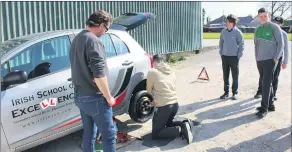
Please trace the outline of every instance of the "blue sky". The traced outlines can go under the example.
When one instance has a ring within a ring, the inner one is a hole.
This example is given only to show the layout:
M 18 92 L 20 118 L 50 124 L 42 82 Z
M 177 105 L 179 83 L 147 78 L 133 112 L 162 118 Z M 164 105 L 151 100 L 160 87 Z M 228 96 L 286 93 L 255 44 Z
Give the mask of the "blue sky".
M 246 16 L 250 14 L 254 16 L 257 15 L 257 10 L 265 5 L 266 5 L 267 2 L 202 2 L 202 8 L 205 8 L 206 12 L 206 18 L 207 16 L 211 17 L 211 20 L 213 20 L 223 15 L 223 11 L 225 15 L 232 14 L 237 15 L 235 16 L 241 17 Z M 288 18 L 291 13 L 291 12 L 287 11 L 283 16 L 284 18 Z

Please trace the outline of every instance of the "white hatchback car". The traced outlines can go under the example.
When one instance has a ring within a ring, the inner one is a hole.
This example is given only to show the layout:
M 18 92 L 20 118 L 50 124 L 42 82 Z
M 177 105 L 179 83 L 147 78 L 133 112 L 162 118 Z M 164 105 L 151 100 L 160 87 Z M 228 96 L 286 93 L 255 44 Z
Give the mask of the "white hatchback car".
M 14 151 L 22 151 L 82 129 L 82 123 L 78 108 L 74 105 L 74 100 L 73 85 L 71 81 L 71 73 L 69 57 L 70 44 L 74 38 L 81 30 L 61 30 L 30 35 L 6 41 L 0 44 L 1 60 L 1 152 Z M 146 79 L 148 71 L 153 67 L 152 56 L 146 53 L 143 48 L 126 32 L 145 23 L 154 17 L 152 13 L 126 13 L 119 17 L 114 19 L 113 24 L 108 32 L 99 39 L 105 44 L 108 65 L 110 71 L 109 84 L 112 95 L 116 98 L 117 102 L 113 110 L 115 116 L 128 113 L 133 120 L 137 122 L 145 122 L 150 119 L 153 113 L 154 109 L 148 106 L 153 98 L 146 92 Z M 46 100 L 47 105 L 56 101 L 56 105 L 48 106 L 44 110 L 41 105 L 41 102 Z

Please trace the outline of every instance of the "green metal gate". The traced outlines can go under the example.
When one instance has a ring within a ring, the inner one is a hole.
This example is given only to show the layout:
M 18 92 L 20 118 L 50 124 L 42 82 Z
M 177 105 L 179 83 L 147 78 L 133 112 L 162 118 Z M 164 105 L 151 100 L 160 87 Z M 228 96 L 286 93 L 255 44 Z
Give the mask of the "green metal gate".
M 80 29 L 85 27 L 85 22 L 89 15 L 96 10 L 103 9 L 111 13 L 115 17 L 127 12 L 151 12 L 156 14 L 156 18 L 152 21 L 130 32 L 130 33 L 142 46 L 146 51 L 152 54 L 196 50 L 202 49 L 202 23 L 201 2 L 152 2 L 143 1 L 131 2 L 97 2 L 93 1 L 89 2 L 69 2 L 67 1 L 63 2 L 1 2 L 0 6 L 1 12 L 0 21 L 1 31 L 0 29 L 1 37 L 0 42 L 21 36 L 34 33 L 66 29 Z

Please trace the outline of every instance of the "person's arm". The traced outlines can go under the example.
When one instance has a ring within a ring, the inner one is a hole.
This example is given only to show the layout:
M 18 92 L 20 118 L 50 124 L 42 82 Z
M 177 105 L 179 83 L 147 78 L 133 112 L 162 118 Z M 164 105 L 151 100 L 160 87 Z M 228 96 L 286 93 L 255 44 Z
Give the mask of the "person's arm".
M 223 33 L 224 29 L 223 29 L 220 34 L 219 47 L 219 53 L 222 57 L 223 45 L 224 41 L 223 37 Z
M 286 34 L 283 34 L 284 44 L 284 53 L 283 60 L 283 64 L 285 64 L 285 67 L 288 63 L 289 56 L 288 47 L 288 34 L 284 33 Z
M 282 32 L 280 26 L 276 26 L 278 25 L 274 26 L 274 36 L 277 44 L 277 48 L 274 58 L 275 62 L 279 62 L 278 61 L 281 56 L 283 52 L 284 46 L 284 42 Z
M 238 58 L 239 59 L 242 57 L 244 48 L 244 40 L 242 32 L 239 31 L 236 37 L 238 48 L 238 56 L 237 54 Z
M 152 91 L 154 86 L 153 76 L 152 75 L 152 71 L 149 71 L 147 75 L 146 89 L 149 94 L 152 95 Z
M 255 48 L 254 46 L 255 52 L 255 60 L 257 56 L 257 43 L 256 32 L 258 28 L 256 28 L 254 34 L 254 44 Z
M 106 75 L 106 61 L 104 52 L 104 48 L 102 44 L 96 41 L 92 41 L 88 47 L 87 51 L 88 65 L 90 69 L 93 74 L 94 80 L 98 88 L 106 99 L 108 101 L 112 99 L 108 85 L 108 83 Z
M 104 97 L 108 100 L 113 97 L 111 96 L 110 91 L 108 85 L 107 77 L 103 77 L 101 78 L 94 78 L 96 84 L 99 89 L 102 93 Z

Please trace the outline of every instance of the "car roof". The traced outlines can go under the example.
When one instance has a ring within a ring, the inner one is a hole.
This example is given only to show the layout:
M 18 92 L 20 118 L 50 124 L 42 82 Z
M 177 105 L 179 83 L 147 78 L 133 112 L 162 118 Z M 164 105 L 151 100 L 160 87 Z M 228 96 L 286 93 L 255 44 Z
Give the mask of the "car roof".
M 67 30 L 62 30 L 50 31 L 38 33 L 28 35 L 15 38 L 15 40 L 19 40 L 20 39 L 29 41 L 33 41 L 41 38 L 50 37 L 56 35 L 67 33 L 69 34 L 78 33 L 82 31 L 84 29 L 69 29 Z M 124 33 L 126 31 L 124 31 L 109 29 L 110 30 L 106 33 L 120 33 L 120 32 Z
M 82 31 L 84 29 L 68 29 L 66 30 L 62 30 L 50 31 L 38 33 L 28 35 L 19 37 L 5 41 L 4 42 L 4 43 L 10 41 L 24 41 L 24 43 L 16 47 L 9 50 L 4 53 L 1 53 L 0 51 L 0 57 L 1 59 L 7 55 L 11 53 L 8 52 L 12 52 L 19 47 L 33 42 L 42 39 L 57 37 L 60 35 L 68 34 L 68 35 L 72 34 L 76 34 L 75 35 Z M 109 30 L 107 33 L 120 34 L 124 34 L 128 32 L 124 31 L 110 29 Z

